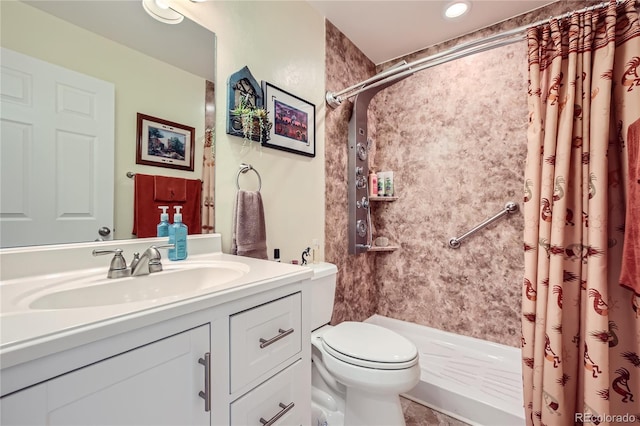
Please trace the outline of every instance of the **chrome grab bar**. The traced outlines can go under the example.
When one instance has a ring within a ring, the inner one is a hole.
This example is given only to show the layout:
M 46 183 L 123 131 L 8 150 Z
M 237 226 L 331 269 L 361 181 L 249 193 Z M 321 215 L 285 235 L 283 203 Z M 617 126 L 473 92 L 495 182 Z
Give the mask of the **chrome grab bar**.
M 449 240 L 449 244 L 450 248 L 456 249 L 460 247 L 462 241 L 468 237 L 474 234 L 478 231 L 504 216 L 508 214 L 515 213 L 518 209 L 518 204 L 514 202 L 508 202 L 505 206 L 503 210 L 465 233 L 459 237 L 454 237 Z

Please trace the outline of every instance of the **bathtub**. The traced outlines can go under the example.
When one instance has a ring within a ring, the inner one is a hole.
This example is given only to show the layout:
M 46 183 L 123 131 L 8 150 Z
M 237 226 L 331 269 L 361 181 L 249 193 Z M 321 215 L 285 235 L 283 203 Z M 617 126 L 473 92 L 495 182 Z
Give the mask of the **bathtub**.
M 521 355 L 520 349 L 447 332 L 378 315 L 374 315 L 365 321 L 393 330 L 414 342 L 420 355 L 421 379 L 417 386 L 403 396 L 416 402 L 472 425 L 500 426 L 516 426 L 525 425 L 522 390 Z

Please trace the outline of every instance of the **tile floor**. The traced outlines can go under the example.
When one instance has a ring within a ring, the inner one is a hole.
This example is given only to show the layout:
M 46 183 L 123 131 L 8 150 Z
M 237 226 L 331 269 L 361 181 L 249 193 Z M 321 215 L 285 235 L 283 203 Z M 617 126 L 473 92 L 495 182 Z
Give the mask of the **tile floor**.
M 406 426 L 468 426 L 468 424 L 455 419 L 405 398 L 401 397 L 401 402 L 405 418 Z

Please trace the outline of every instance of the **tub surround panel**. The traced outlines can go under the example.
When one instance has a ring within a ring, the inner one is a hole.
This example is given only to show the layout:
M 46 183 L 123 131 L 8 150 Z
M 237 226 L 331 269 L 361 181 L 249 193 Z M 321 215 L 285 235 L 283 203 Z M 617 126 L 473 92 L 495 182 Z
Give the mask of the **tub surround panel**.
M 375 99 L 384 106 L 384 114 L 377 114 L 376 162 L 384 169 L 395 171 L 394 182 L 399 201 L 374 207 L 374 223 L 379 235 L 383 235 L 400 244 L 401 250 L 378 258 L 375 277 L 380 289 L 377 314 L 516 347 L 520 346 L 520 304 L 523 269 L 522 240 L 523 219 L 521 211 L 503 218 L 464 241 L 458 250 L 449 248 L 448 239 L 461 235 L 500 211 L 507 201 L 522 202 L 523 169 L 526 155 L 527 103 L 526 99 L 527 81 L 526 40 L 469 56 L 425 70 L 381 92 Z M 405 58 L 408 63 L 470 40 L 484 37 L 597 3 L 593 1 L 569 1 L 556 3 L 475 33 L 413 54 Z M 378 72 L 392 63 L 378 66 Z
M 374 217 L 377 232 L 400 244 L 402 250 L 380 257 L 377 266 L 377 279 L 380 286 L 379 314 L 434 327 L 448 331 L 516 346 L 519 342 L 520 286 L 522 273 L 521 214 L 510 215 L 464 241 L 457 251 L 448 247 L 449 239 L 462 234 L 498 212 L 508 200 L 520 202 L 526 147 L 527 110 L 526 99 L 526 46 L 521 42 L 447 63 L 421 72 L 381 93 L 386 113 L 378 116 L 377 151 L 375 161 L 386 170 L 394 170 L 395 189 L 400 200 L 379 206 Z
M 339 270 L 332 323 L 336 324 L 345 320 L 362 321 L 377 311 L 378 291 L 375 280 L 375 257 L 365 255 L 349 257 L 347 243 L 348 216 L 347 203 L 347 179 L 348 127 L 353 103 L 346 100 L 338 109 L 326 108 L 325 125 L 326 132 L 325 169 L 326 176 L 325 249 L 325 257 L 326 261 L 336 264 Z M 326 26 L 326 90 L 340 90 L 375 73 L 375 65 L 355 47 L 337 28 L 327 21 Z M 369 127 L 370 136 L 372 131 Z
M 327 108 L 326 119 L 327 192 L 326 199 L 326 259 L 339 265 L 338 286 L 333 321 L 362 320 L 371 312 L 452 332 L 514 346 L 520 345 L 520 295 L 523 269 L 521 212 L 502 219 L 464 241 L 458 251 L 448 248 L 448 240 L 465 232 L 500 211 L 508 200 L 521 203 L 526 140 L 527 113 L 526 94 L 527 85 L 526 42 L 522 41 L 440 65 L 420 72 L 382 91 L 373 98 L 369 110 L 369 135 L 374 143 L 368 163 L 377 170 L 394 170 L 397 202 L 372 204 L 375 235 L 383 235 L 402 248 L 394 253 L 371 253 L 353 256 L 347 255 L 347 139 L 351 105 L 347 100 L 338 109 Z M 398 62 L 401 58 L 375 67 L 338 29 L 326 22 L 326 89 L 337 91 L 363 80 Z M 403 58 L 408 62 L 443 51 L 461 43 L 525 25 L 599 2 L 590 0 L 559 2 L 460 38 L 416 52 Z

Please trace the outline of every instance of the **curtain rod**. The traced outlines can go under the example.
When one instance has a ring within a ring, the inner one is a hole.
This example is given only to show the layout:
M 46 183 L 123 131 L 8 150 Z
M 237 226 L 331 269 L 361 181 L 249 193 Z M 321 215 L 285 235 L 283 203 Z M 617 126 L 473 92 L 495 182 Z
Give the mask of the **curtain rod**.
M 610 2 L 604 2 L 549 18 L 479 39 L 460 44 L 444 51 L 400 66 L 390 68 L 362 81 L 337 92 L 326 92 L 325 101 L 333 108 L 340 106 L 343 100 L 353 97 L 360 93 L 389 82 L 391 80 L 410 75 L 416 72 L 460 58 L 517 42 L 523 40 L 528 29 L 548 22 L 553 19 L 564 19 L 570 17 L 574 13 L 579 13 L 603 8 L 608 6 Z M 617 0 L 617 5 L 622 3 L 626 0 Z

